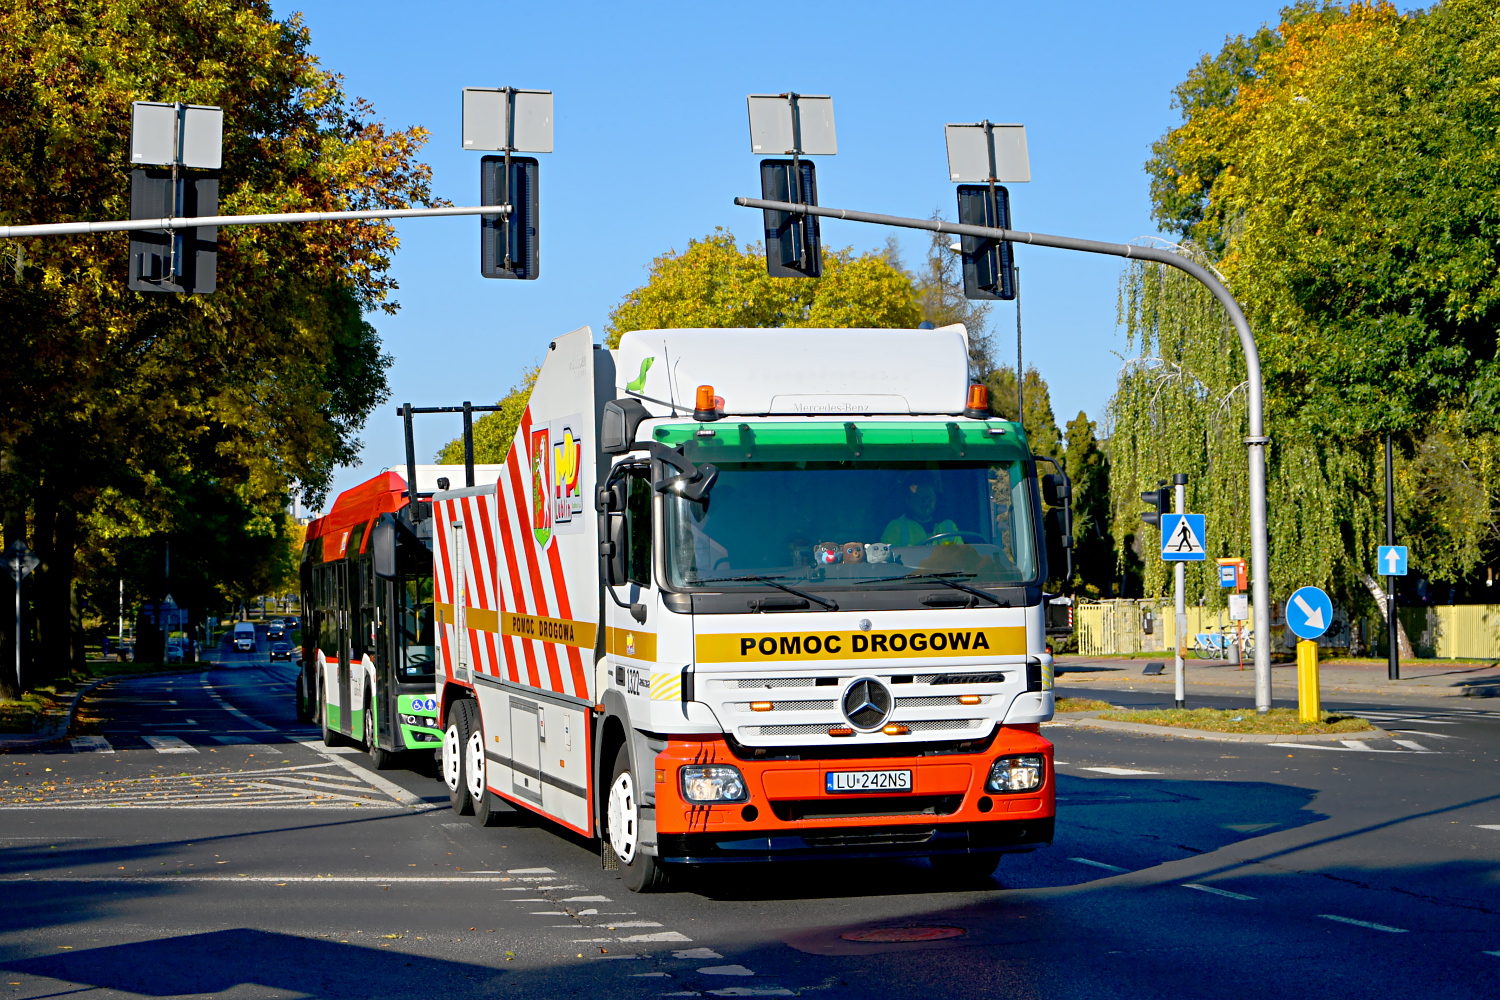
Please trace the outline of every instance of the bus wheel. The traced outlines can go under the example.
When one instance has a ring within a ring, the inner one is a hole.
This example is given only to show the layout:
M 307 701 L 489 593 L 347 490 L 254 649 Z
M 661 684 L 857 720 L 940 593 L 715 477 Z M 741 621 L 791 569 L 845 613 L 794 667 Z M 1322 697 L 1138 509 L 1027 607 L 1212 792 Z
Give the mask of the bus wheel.
M 365 748 L 369 755 L 376 770 L 388 770 L 396 767 L 400 756 L 397 752 L 382 748 L 379 744 L 379 738 L 376 728 L 376 720 L 372 705 L 367 701 L 364 710 L 364 718 Z
M 605 834 L 618 859 L 620 875 L 627 888 L 634 892 L 656 891 L 666 883 L 666 874 L 658 860 L 639 851 L 639 809 L 637 783 L 631 769 L 628 746 L 622 746 L 617 756 L 608 793 Z
M 464 763 L 465 750 L 472 727 L 472 700 L 460 699 L 450 706 L 442 744 L 441 774 L 450 794 L 450 806 L 456 815 L 471 815 L 474 811 L 474 801 L 467 786 Z
M 972 854 L 968 855 L 945 855 L 933 856 L 928 859 L 933 867 L 940 875 L 962 880 L 976 880 L 988 878 L 994 873 L 1002 856 L 998 854 Z

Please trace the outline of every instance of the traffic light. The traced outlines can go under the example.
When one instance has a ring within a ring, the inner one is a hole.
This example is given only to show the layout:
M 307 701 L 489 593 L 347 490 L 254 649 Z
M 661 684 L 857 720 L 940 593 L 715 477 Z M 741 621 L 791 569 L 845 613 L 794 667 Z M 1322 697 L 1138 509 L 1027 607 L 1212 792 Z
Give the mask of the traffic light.
M 769 210 L 764 210 L 766 256 L 768 275 L 775 277 L 820 277 L 822 272 L 819 217 Z M 809 160 L 795 160 L 797 169 L 793 170 L 794 160 L 769 159 L 761 161 L 762 199 L 812 205 L 817 205 L 815 165 Z
M 155 230 L 131 232 L 129 244 L 129 291 L 206 294 L 214 291 L 216 282 L 217 227 L 201 227 L 175 231 Z M 138 168 L 131 172 L 131 219 L 217 216 L 218 175 L 183 176 L 175 183 L 181 185 L 182 197 L 179 206 L 171 170 Z
M 1159 489 L 1152 491 L 1145 491 L 1141 493 L 1142 501 L 1153 506 L 1154 510 L 1142 512 L 1141 517 L 1145 524 L 1160 528 L 1162 515 L 1170 512 L 1171 500 L 1171 491 L 1166 481 L 1159 480 Z
M 481 206 L 511 204 L 511 212 L 508 216 L 496 215 L 481 216 L 481 274 L 486 278 L 531 280 L 539 276 L 538 241 L 538 160 L 532 157 L 511 157 L 508 177 L 504 157 L 490 155 L 481 159 Z
M 965 298 L 973 300 L 1012 300 L 1016 298 L 1012 244 L 982 237 L 961 236 L 962 268 Z M 961 224 L 994 228 L 1010 229 L 1010 215 L 1007 189 L 1001 186 L 992 187 L 987 184 L 959 184 L 958 189 L 958 219 Z

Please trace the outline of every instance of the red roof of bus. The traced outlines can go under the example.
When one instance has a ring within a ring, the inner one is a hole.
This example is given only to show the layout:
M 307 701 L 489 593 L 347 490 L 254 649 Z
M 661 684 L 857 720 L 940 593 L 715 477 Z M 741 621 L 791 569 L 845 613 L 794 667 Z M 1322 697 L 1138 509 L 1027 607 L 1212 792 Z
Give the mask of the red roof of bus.
M 381 513 L 398 511 L 407 505 L 406 484 L 403 478 L 395 472 L 386 471 L 341 493 L 328 513 L 310 522 L 307 528 L 306 539 L 308 543 L 320 537 L 330 537 L 332 542 L 323 545 L 323 561 L 342 558 L 349 535 L 354 527 L 368 523 Z

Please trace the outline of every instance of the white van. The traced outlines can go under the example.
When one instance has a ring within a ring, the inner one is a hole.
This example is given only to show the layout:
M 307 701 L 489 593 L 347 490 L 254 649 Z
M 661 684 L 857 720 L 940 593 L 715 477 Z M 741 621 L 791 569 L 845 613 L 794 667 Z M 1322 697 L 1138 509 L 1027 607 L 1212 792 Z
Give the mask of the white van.
M 255 650 L 257 643 L 255 626 L 249 622 L 240 622 L 235 624 L 232 633 L 234 649 L 241 652 L 250 652 Z

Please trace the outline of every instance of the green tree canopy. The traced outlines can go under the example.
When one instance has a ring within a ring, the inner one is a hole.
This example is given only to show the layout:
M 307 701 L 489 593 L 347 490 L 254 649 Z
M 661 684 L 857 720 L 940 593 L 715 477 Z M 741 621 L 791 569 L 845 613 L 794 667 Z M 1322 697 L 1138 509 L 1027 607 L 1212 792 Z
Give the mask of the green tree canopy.
M 221 229 L 217 292 L 203 297 L 127 292 L 127 234 L 17 240 L 8 253 L 14 280 L 0 281 L 0 339 L 9 362 L 0 372 L 0 384 L 10 403 L 0 415 L 0 491 L 8 538 L 28 537 L 47 562 L 37 588 L 40 635 L 54 662 L 66 662 L 74 580 L 109 570 L 98 588 L 112 593 L 111 544 L 219 522 L 233 535 L 276 537 L 280 513 L 294 492 L 318 506 L 335 467 L 354 458 L 364 417 L 386 396 L 386 358 L 364 313 L 375 308 L 394 309 L 389 263 L 398 241 L 388 224 L 353 222 Z M 166 7 L 141 0 L 0 0 L 0 219 L 9 224 L 128 217 L 131 166 L 127 148 L 132 100 L 180 101 L 224 107 L 224 155 L 219 208 L 225 214 L 411 206 L 429 203 L 428 169 L 414 159 L 426 132 L 388 130 L 311 55 L 309 34 L 297 18 L 278 20 L 262 0 L 206 0 Z M 228 499 L 216 509 L 238 511 L 236 524 L 192 517 L 202 491 Z

